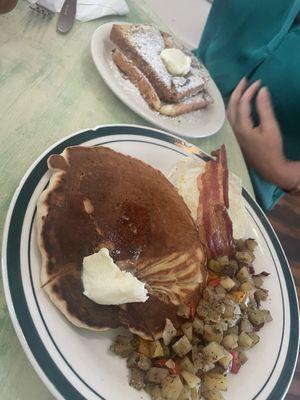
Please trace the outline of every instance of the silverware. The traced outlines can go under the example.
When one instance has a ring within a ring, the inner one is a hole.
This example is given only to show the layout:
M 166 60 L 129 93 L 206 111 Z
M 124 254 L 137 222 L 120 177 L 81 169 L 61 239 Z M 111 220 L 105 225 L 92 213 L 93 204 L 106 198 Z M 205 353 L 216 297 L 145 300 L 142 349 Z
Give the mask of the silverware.
M 66 33 L 72 28 L 76 14 L 76 8 L 77 0 L 65 0 L 58 19 L 57 26 L 58 31 L 62 33 Z
M 38 3 L 32 4 L 31 3 L 30 8 L 34 11 L 42 15 L 48 16 L 49 17 L 53 17 L 55 13 L 56 12 L 54 12 L 46 7 L 41 5 L 37 2 Z

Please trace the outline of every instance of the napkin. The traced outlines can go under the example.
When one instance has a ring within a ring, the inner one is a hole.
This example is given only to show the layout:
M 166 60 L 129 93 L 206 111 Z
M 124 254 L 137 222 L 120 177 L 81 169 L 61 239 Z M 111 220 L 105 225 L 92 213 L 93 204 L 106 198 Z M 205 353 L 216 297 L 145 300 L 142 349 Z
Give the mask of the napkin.
M 126 15 L 129 11 L 127 4 L 125 0 L 78 0 L 77 2 L 76 19 L 82 22 L 84 22 L 95 19 L 110 15 Z M 45 7 L 54 12 L 60 12 L 64 2 L 64 0 L 29 0 L 30 3 L 34 4 L 38 2 L 38 4 Z

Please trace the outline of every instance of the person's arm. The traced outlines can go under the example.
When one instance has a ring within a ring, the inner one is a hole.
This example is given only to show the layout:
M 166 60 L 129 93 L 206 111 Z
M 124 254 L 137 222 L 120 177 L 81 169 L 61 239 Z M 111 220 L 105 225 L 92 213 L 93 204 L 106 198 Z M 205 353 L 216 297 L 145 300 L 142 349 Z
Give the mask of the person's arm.
M 259 90 L 261 81 L 257 81 L 247 88 L 247 82 L 244 78 L 232 93 L 227 110 L 227 115 L 230 123 L 235 133 L 246 160 L 265 179 L 286 191 L 293 192 L 300 192 L 300 161 L 291 161 L 286 158 L 283 151 L 283 145 L 281 133 L 278 123 L 274 114 L 268 89 L 264 87 Z M 251 116 L 251 101 L 258 90 L 259 91 L 256 100 L 256 107 L 260 122 L 258 126 L 254 126 Z

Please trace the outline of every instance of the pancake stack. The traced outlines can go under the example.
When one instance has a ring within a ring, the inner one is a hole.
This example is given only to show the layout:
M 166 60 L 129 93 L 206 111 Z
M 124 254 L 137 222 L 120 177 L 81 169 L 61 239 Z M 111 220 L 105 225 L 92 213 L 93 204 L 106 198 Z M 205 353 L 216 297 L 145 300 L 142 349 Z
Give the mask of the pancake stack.
M 161 337 L 166 318 L 170 318 L 176 327 L 179 323 L 177 313 L 179 305 L 194 307 L 198 303 L 201 287 L 204 277 L 203 267 L 205 263 L 204 253 L 196 226 L 185 203 L 172 184 L 166 179 L 162 173 L 139 160 L 102 146 L 100 147 L 69 147 L 60 155 L 52 155 L 47 162 L 52 175 L 49 187 L 42 194 L 39 200 L 37 221 L 39 245 L 42 257 L 41 283 L 52 301 L 72 323 L 80 327 L 95 330 L 102 330 L 124 326 L 146 339 L 156 339 Z M 81 278 L 83 258 L 98 251 L 104 247 L 108 248 L 111 256 L 120 269 L 128 271 L 145 283 L 149 293 L 149 299 L 144 303 L 132 303 L 119 306 L 99 305 L 84 296 Z

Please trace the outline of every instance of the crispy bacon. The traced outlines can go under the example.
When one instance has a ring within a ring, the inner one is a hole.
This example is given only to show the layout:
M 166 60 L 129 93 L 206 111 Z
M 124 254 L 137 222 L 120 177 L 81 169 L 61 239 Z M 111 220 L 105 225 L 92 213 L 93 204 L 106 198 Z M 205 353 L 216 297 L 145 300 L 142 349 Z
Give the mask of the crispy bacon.
M 228 174 L 226 150 L 223 144 L 221 148 L 213 153 L 216 159 L 207 162 L 204 173 L 199 176 L 197 182 L 200 194 L 199 203 L 197 213 L 197 224 L 202 242 L 206 249 L 208 258 L 215 258 L 220 256 L 229 255 L 233 252 L 234 247 L 232 223 L 228 214 L 227 210 L 229 206 L 228 189 Z

